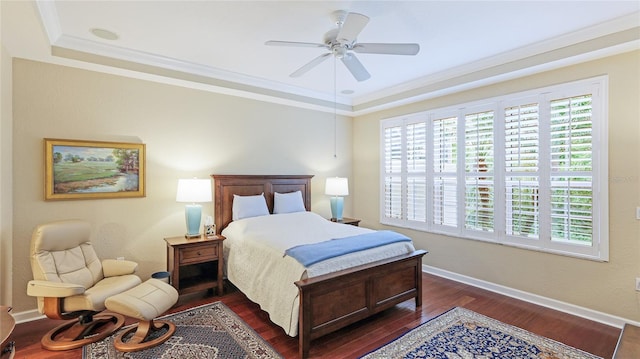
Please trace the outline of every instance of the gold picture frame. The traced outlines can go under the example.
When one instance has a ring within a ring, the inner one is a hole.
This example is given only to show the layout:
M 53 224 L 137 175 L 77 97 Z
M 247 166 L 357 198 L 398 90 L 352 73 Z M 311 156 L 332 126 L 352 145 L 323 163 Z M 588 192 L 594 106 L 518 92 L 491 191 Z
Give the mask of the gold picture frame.
M 44 138 L 45 154 L 45 200 L 97 199 L 115 198 L 145 197 L 145 144 L 113 142 L 54 139 Z

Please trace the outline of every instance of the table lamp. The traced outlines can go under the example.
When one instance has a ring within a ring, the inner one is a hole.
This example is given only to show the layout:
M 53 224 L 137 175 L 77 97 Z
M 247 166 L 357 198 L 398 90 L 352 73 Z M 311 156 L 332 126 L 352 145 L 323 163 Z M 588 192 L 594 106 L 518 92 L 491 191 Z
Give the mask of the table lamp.
M 343 204 L 343 196 L 348 195 L 348 178 L 333 177 L 326 179 L 325 194 L 332 196 L 330 200 L 331 206 L 332 220 L 337 221 L 342 220 Z
M 185 206 L 185 216 L 187 229 L 186 238 L 194 238 L 200 236 L 200 226 L 202 214 L 202 206 L 197 203 L 204 202 L 212 202 L 211 180 L 207 179 L 195 179 L 179 179 L 178 184 L 176 199 L 177 202 L 183 202 L 192 203 Z

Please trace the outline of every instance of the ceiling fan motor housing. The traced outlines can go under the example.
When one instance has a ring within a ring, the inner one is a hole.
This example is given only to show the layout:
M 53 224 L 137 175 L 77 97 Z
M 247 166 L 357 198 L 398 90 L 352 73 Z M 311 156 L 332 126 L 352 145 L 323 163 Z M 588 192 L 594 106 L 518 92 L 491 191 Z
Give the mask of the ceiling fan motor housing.
M 336 39 L 339 29 L 332 29 L 325 34 L 324 38 L 324 42 L 328 47 L 334 56 L 340 59 L 346 55 L 348 50 L 351 50 L 355 41 L 348 43 Z
M 331 48 L 332 51 L 334 56 L 339 59 L 341 59 L 347 54 L 347 50 L 346 46 L 339 44 L 333 44 Z

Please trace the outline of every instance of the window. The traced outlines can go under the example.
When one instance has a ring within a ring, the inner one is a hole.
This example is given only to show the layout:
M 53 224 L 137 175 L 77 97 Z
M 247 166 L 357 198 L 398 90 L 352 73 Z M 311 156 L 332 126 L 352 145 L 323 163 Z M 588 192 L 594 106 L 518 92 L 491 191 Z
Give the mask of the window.
M 381 124 L 381 223 L 438 233 L 605 261 L 608 259 L 607 136 L 607 77 L 592 79 L 440 109 L 383 120 Z

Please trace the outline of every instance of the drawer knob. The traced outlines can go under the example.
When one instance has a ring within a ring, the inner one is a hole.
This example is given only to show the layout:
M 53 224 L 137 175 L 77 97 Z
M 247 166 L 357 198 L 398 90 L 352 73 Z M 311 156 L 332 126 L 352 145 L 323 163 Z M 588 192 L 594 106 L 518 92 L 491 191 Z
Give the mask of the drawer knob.
M 202 254 L 201 253 L 200 251 L 197 251 L 197 254 L 198 256 Z

